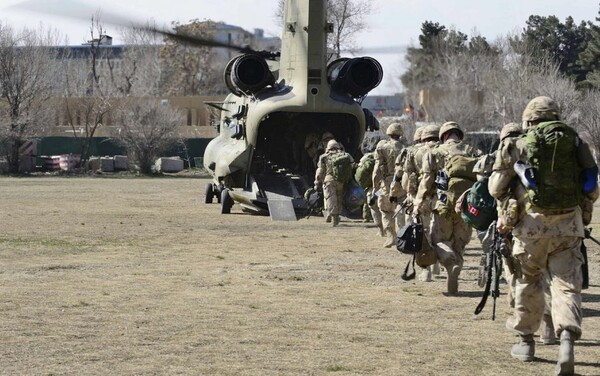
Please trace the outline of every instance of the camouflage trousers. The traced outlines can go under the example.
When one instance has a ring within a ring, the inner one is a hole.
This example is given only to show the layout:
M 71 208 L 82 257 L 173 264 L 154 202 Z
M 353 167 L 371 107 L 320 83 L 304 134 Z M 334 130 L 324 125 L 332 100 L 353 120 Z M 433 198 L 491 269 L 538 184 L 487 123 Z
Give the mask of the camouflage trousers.
M 336 181 L 327 181 L 323 183 L 324 204 L 325 210 L 331 215 L 340 215 L 341 212 L 344 193 L 344 184 Z
M 375 225 L 380 226 L 382 225 L 382 215 L 377 203 L 377 200 L 373 200 L 375 201 L 374 205 L 368 205 L 368 204 L 371 200 L 373 196 L 373 188 L 371 187 L 366 190 L 366 204 Z
M 513 253 L 521 262 L 522 278 L 515 280 L 515 303 L 514 320 L 509 321 L 511 328 L 520 335 L 532 334 L 538 330 L 544 312 L 547 307 L 544 288 L 547 278 L 544 274 L 546 270 L 550 278 L 551 306 L 552 317 L 557 337 L 564 330 L 568 330 L 574 334 L 576 339 L 580 338 L 582 317 L 581 298 L 582 275 L 581 268 L 583 258 L 580 249 L 582 238 L 573 236 L 564 237 L 534 238 L 514 237 Z
M 390 202 L 388 195 L 382 195 L 378 197 L 377 203 L 381 213 L 381 217 L 383 228 L 391 232 L 396 237 L 397 230 L 405 225 L 406 221 L 404 213 L 399 213 L 394 217 L 395 212 L 398 206 L 397 203 Z M 404 198 L 398 198 L 399 202 L 403 202 Z
M 462 266 L 464 262 L 464 254 L 465 248 L 470 240 L 472 229 L 466 222 L 462 220 L 461 215 L 449 210 L 440 211 L 435 209 L 431 222 L 431 242 L 440 263 L 446 267 L 454 265 Z

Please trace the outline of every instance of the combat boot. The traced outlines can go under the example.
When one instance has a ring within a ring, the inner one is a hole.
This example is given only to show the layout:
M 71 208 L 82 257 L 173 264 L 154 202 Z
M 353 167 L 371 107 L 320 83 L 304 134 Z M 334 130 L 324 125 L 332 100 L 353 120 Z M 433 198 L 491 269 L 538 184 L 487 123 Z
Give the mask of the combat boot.
M 325 220 L 326 223 L 331 223 L 332 221 L 332 216 L 329 214 L 327 214 Z
M 340 218 L 339 215 L 334 215 L 332 216 L 333 220 L 332 226 L 334 227 L 338 226 L 340 222 Z
M 541 332 L 540 337 L 540 342 L 544 345 L 554 345 L 557 341 L 553 324 L 552 317 L 550 314 L 544 314 L 542 320 Z
M 447 294 L 450 295 L 454 295 L 458 294 L 458 278 L 462 268 L 458 265 L 448 265 L 448 267 L 446 267 L 448 275 L 447 282 Z
M 526 335 L 521 335 L 519 343 L 512 346 L 511 353 L 512 357 L 519 360 L 523 362 L 530 362 L 534 360 L 535 348 L 535 342 L 533 338 L 533 334 Z
M 395 240 L 392 236 L 388 236 L 386 241 L 385 242 L 383 246 L 386 248 L 392 248 L 395 242 Z
M 432 274 L 430 268 L 431 267 L 426 267 L 421 269 L 423 270 L 419 276 L 419 280 L 423 282 L 431 282 L 432 280 Z
M 563 330 L 560 335 L 560 342 L 559 355 L 557 364 L 555 372 L 556 372 L 556 375 L 574 375 L 574 346 L 575 334 L 567 330 Z
M 389 230 L 385 230 L 385 234 L 386 240 L 383 246 L 386 248 L 390 248 L 394 245 L 396 240 L 393 232 Z

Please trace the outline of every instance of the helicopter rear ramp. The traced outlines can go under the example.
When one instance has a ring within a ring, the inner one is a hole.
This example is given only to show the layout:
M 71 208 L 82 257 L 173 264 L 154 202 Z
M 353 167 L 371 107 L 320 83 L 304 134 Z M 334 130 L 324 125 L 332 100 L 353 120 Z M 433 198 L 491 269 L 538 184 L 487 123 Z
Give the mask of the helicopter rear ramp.
M 268 201 L 267 202 L 270 216 L 273 221 L 296 221 L 297 219 L 294 207 L 291 198 L 271 192 L 266 192 Z

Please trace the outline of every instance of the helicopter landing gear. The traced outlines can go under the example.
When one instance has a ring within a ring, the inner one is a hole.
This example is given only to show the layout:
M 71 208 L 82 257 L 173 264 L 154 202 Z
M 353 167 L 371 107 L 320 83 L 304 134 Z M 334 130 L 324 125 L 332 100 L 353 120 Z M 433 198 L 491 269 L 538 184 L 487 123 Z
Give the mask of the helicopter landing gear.
M 217 189 L 212 183 L 208 183 L 206 186 L 205 191 L 205 203 L 210 205 L 213 201 L 213 197 L 217 197 L 217 202 L 221 204 L 221 190 Z
M 229 190 L 225 188 L 221 190 L 221 214 L 229 214 L 231 211 L 231 207 L 233 206 L 234 202 L 230 195 L 229 194 Z

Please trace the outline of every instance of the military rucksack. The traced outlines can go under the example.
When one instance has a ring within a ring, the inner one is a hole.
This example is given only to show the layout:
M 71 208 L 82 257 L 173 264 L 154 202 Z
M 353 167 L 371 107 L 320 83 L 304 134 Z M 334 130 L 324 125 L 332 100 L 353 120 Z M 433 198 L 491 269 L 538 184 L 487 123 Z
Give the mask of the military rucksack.
M 487 230 L 490 225 L 497 217 L 496 200 L 489 194 L 488 185 L 489 177 L 485 176 L 484 178 L 474 183 L 470 190 L 466 194 L 463 201 L 461 209 L 461 216 L 463 220 L 475 229 L 483 231 Z
M 350 154 L 343 152 L 337 152 L 329 155 L 327 159 L 328 163 L 329 171 L 331 171 L 331 174 L 335 181 L 340 182 L 345 184 L 350 181 L 353 176 L 352 172 L 353 166 L 354 161 Z
M 373 187 L 372 178 L 375 162 L 375 158 L 373 153 L 367 153 L 363 158 L 358 165 L 354 176 L 359 185 L 364 189 Z
M 438 175 L 436 182 L 437 187 L 445 192 L 441 199 L 446 206 L 453 208 L 458 198 L 468 189 L 472 186 L 477 179 L 476 174 L 472 171 L 478 159 L 477 157 L 471 157 L 461 154 L 456 154 L 451 156 L 446 156 L 444 168 Z
M 546 209 L 565 209 L 575 207 L 580 203 L 582 188 L 581 174 L 582 169 L 577 160 L 577 151 L 580 141 L 577 132 L 567 125 L 559 121 L 551 121 L 541 123 L 529 129 L 523 139 L 526 146 L 527 159 L 526 163 L 533 168 L 535 182 L 537 187 L 528 189 L 529 200 L 534 205 Z

